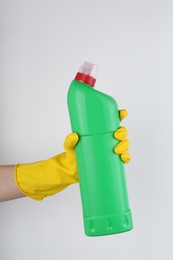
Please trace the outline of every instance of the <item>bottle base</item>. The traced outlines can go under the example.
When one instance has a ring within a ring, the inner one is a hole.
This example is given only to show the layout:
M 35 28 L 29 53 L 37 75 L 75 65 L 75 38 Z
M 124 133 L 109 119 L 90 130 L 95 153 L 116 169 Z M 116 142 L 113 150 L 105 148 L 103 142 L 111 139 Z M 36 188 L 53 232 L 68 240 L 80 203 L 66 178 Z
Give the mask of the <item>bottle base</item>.
M 131 212 L 130 210 L 120 214 L 110 215 L 103 216 L 99 217 L 88 217 L 84 216 L 84 220 L 85 234 L 88 236 L 102 236 L 107 235 L 116 234 L 129 231 L 133 229 L 133 226 Z

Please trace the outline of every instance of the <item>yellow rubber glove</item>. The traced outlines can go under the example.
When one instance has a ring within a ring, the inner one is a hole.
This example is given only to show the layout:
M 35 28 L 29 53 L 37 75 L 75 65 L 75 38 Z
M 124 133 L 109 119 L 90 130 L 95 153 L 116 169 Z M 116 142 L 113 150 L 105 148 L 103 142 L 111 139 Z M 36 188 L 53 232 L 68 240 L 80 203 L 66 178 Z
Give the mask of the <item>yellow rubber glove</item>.
M 127 152 L 129 148 L 129 140 L 126 138 L 128 134 L 128 130 L 124 127 L 120 127 L 117 131 L 114 132 L 114 136 L 117 140 L 121 141 L 115 146 L 114 151 L 115 153 L 119 154 L 121 159 L 124 163 L 128 163 L 131 159 L 131 157 L 129 153 Z M 127 116 L 128 113 L 127 110 L 123 110 L 125 109 L 119 111 L 120 122 L 121 121 Z
M 53 195 L 59 192 L 64 189 L 71 184 L 78 182 L 77 166 L 76 159 L 76 154 L 74 149 L 79 139 L 78 135 L 75 133 L 71 133 L 66 137 L 64 145 L 65 152 L 55 156 L 47 160 L 34 163 L 30 164 L 19 164 L 15 166 L 15 177 L 16 183 L 20 190 L 26 195 L 36 200 L 41 200 L 45 197 Z M 127 129 L 124 127 L 120 127 L 114 134 L 115 138 L 120 141 L 114 149 L 115 153 L 119 154 L 123 162 L 127 162 L 130 160 L 130 156 L 127 152 L 129 146 L 129 142 L 126 138 L 127 134 Z M 126 110 L 119 111 L 121 121 L 127 114 Z
M 15 166 L 15 177 L 16 183 L 20 190 L 26 195 L 36 200 L 42 200 L 44 197 L 53 195 L 62 190 L 71 184 L 78 182 L 77 166 L 76 161 L 76 156 L 74 148 L 77 143 L 79 139 L 78 135 L 75 132 L 67 136 L 64 144 L 65 152 L 55 156 L 47 160 L 34 163 L 30 164 L 19 164 Z

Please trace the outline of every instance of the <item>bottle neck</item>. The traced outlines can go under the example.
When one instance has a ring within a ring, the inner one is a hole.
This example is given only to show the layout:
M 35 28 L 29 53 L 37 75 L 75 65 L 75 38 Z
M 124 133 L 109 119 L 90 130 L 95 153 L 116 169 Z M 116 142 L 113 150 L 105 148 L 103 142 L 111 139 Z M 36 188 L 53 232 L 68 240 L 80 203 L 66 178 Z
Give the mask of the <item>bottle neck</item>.
M 78 72 L 76 75 L 75 80 L 78 81 L 79 81 L 91 86 L 92 87 L 94 87 L 96 80 L 96 79 L 91 76 L 83 74 L 83 73 Z

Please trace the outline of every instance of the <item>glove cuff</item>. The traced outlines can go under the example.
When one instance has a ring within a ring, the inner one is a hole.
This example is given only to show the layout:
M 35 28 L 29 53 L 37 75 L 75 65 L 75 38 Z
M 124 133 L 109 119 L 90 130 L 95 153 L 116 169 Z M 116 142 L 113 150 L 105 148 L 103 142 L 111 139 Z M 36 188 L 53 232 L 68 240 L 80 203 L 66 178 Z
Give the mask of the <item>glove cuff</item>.
M 20 176 L 20 172 L 19 174 L 20 170 L 19 169 L 21 166 L 21 164 L 17 164 L 14 169 L 14 178 L 17 186 L 20 191 L 26 196 L 38 201 L 43 200 L 44 197 L 39 195 L 36 195 L 38 196 L 32 194 L 29 192 L 28 192 L 26 187 L 28 186 L 25 182 L 25 180 L 24 182 Z
M 77 177 L 73 168 L 74 164 L 69 164 L 66 157 L 66 153 L 62 153 L 51 158 L 47 160 L 42 161 L 30 164 L 17 164 L 15 167 L 15 180 L 18 187 L 22 193 L 31 198 L 37 200 L 41 200 L 45 197 L 53 195 L 69 186 L 69 185 L 78 181 Z

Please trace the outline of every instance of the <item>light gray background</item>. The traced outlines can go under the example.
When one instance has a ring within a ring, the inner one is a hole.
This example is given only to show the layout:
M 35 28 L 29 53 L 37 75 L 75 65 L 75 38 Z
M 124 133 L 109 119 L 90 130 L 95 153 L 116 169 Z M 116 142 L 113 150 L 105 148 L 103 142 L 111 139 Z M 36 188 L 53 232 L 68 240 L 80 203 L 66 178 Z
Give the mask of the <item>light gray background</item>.
M 172 74 L 173 62 L 173 1 L 169 0 L 164 1 L 148 0 L 136 1 L 90 0 L 86 1 L 74 0 L 49 0 L 45 1 L 33 0 L 0 0 L 0 6 L 0 148 L 0 164 L 12 164 L 38 161 L 48 158 L 55 154 L 63 151 L 63 144 L 65 136 L 71 132 L 66 101 L 66 97 L 69 85 L 81 63 L 85 60 L 90 61 L 100 66 L 96 88 L 115 97 L 119 103 L 119 107 L 128 109 L 130 115 L 122 124 L 128 127 L 131 144 L 130 152 L 133 158 L 132 162 L 126 167 L 129 197 L 134 221 L 134 230 L 123 234 L 94 238 L 89 238 L 84 235 L 80 197 L 78 184 L 72 186 L 53 197 L 47 198 L 42 203 L 26 198 L 0 203 L 0 260 L 37 260 L 58 259 L 65 260 L 70 259 L 127 260 L 173 259 L 173 164 L 172 136 L 173 128 L 172 118 L 173 104 L 172 96 L 173 78 Z

